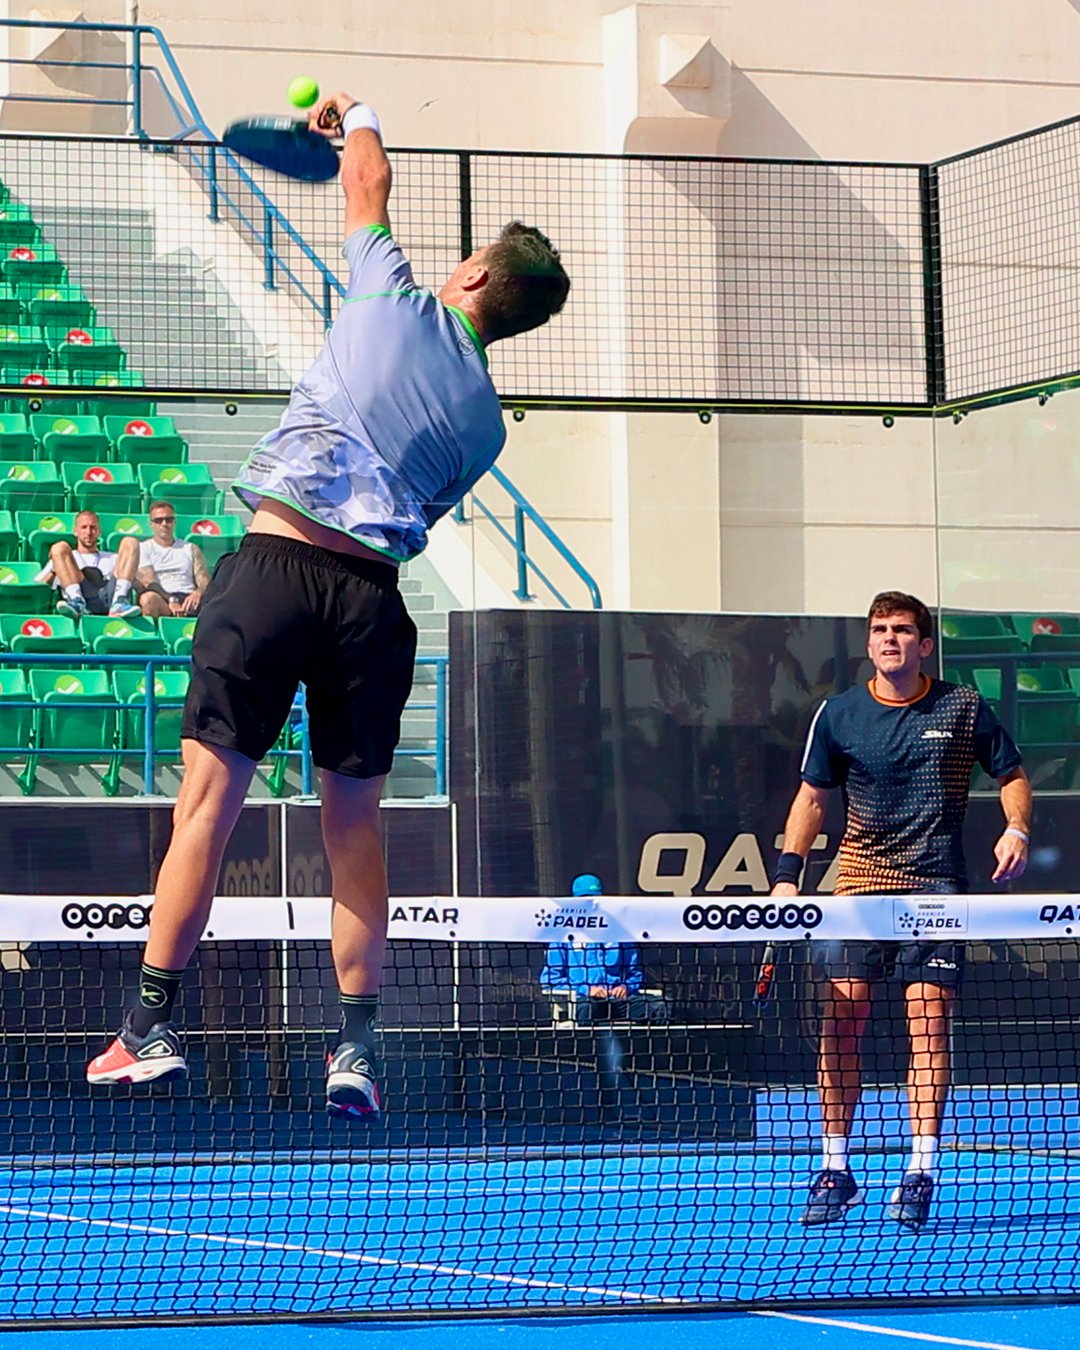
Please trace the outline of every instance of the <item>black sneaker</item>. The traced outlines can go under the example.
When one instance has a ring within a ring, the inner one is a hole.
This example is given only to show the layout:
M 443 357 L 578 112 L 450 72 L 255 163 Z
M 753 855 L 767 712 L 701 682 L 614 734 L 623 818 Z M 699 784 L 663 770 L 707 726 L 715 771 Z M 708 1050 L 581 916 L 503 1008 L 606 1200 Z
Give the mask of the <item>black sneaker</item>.
M 90 1084 L 107 1083 L 127 1084 L 150 1081 L 168 1074 L 187 1072 L 179 1036 L 169 1022 L 155 1024 L 145 1036 L 139 1038 L 130 1030 L 130 1013 L 116 1038 L 103 1053 L 94 1058 L 87 1067 L 86 1078 Z
M 849 1209 L 860 1202 L 861 1196 L 851 1170 L 824 1169 L 817 1174 L 811 1185 L 808 1201 L 800 1220 L 803 1225 L 814 1226 L 838 1222 L 845 1218 Z
M 934 1190 L 934 1178 L 928 1174 L 920 1172 L 908 1172 L 900 1185 L 893 1193 L 887 1212 L 889 1218 L 912 1230 L 919 1230 L 928 1221 Z
M 381 1108 L 377 1079 L 377 1067 L 373 1051 L 367 1046 L 351 1042 L 343 1042 L 327 1059 L 327 1109 L 332 1113 L 359 1117 L 371 1120 L 378 1118 Z

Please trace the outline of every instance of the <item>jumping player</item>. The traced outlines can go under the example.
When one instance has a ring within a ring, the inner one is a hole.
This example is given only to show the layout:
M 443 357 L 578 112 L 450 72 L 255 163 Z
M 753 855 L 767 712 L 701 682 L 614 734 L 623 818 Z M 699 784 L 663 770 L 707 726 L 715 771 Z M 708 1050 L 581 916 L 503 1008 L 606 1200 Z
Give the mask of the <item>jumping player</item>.
M 140 1082 L 186 1067 L 170 1012 L 186 965 L 207 923 L 224 851 L 257 763 L 273 744 L 285 722 L 299 681 L 306 683 L 313 759 L 321 771 L 322 829 L 332 873 L 332 948 L 342 1007 L 342 1037 L 328 1064 L 327 1097 L 330 1110 L 372 1117 L 380 1110 L 373 1028 L 386 939 L 387 889 L 377 813 L 412 678 L 417 633 L 397 589 L 397 565 L 424 549 L 428 531 L 492 465 L 506 440 L 500 404 L 487 370 L 486 346 L 543 324 L 563 307 L 570 285 L 556 251 L 538 230 L 513 222 L 491 244 L 462 261 L 437 295 L 417 287 L 409 263 L 391 235 L 388 212 L 391 172 L 374 111 L 344 93 L 313 105 L 309 125 L 319 133 L 332 103 L 341 119 L 348 294 L 322 352 L 296 387 L 278 428 L 263 439 L 239 474 L 234 490 L 256 513 L 242 547 L 219 564 L 201 608 L 183 727 L 184 777 L 176 805 L 171 845 L 160 870 L 137 999 L 115 1041 L 87 1067 L 90 1083 Z

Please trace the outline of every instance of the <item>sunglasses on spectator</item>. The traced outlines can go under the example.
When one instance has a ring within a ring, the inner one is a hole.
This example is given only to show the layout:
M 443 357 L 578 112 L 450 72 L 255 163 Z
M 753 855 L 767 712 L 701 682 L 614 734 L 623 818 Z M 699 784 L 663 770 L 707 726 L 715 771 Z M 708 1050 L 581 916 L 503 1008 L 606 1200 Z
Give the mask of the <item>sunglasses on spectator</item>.
M 166 516 L 151 517 L 151 523 L 156 524 L 173 523 L 176 519 L 176 515 L 166 515 Z

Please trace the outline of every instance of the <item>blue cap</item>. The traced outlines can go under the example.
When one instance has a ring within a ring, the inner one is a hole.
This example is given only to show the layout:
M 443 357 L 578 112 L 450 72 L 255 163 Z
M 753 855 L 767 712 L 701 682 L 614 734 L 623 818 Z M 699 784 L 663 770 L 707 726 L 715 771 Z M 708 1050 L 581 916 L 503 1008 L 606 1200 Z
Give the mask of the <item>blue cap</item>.
M 603 894 L 603 888 L 599 877 L 593 874 L 581 874 L 573 880 L 571 890 L 572 896 L 577 897 Z

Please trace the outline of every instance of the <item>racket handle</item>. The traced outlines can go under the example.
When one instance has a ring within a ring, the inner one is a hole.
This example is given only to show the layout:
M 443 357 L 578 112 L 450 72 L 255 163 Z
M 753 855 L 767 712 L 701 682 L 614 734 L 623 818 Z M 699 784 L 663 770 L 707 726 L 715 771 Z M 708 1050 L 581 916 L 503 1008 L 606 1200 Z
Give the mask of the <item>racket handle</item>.
M 332 130 L 340 127 L 341 123 L 341 116 L 335 104 L 330 103 L 323 111 L 319 119 L 319 125 L 325 130 Z

